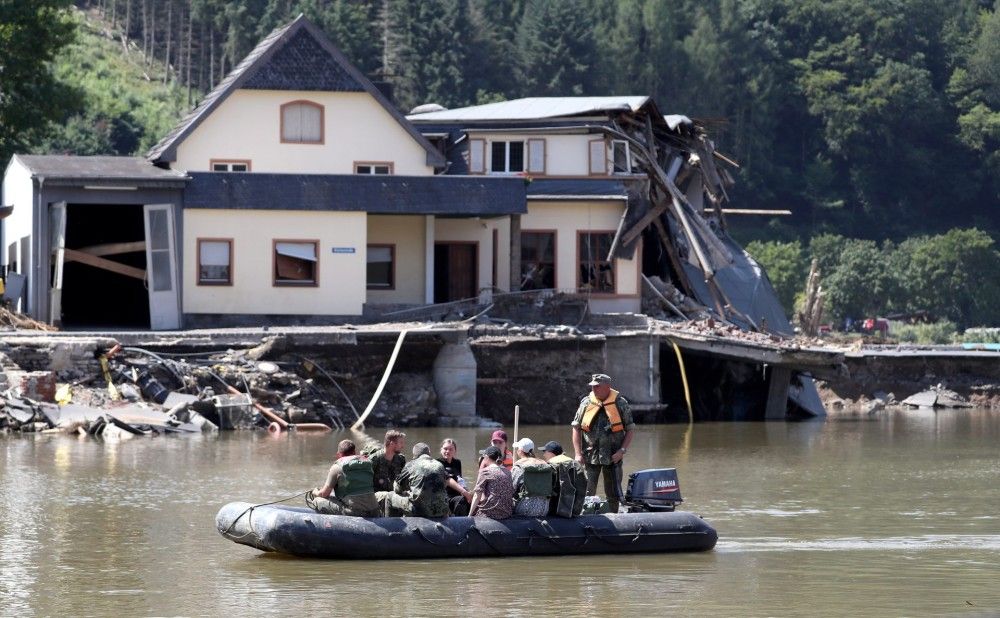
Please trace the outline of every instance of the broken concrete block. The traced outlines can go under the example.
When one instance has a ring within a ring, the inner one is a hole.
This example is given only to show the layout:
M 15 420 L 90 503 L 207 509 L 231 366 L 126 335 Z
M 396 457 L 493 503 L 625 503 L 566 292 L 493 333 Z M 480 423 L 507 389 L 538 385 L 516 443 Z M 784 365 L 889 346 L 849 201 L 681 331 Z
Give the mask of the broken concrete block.
M 16 393 L 33 401 L 54 402 L 57 385 L 56 374 L 51 371 L 16 371 L 8 373 L 8 378 Z

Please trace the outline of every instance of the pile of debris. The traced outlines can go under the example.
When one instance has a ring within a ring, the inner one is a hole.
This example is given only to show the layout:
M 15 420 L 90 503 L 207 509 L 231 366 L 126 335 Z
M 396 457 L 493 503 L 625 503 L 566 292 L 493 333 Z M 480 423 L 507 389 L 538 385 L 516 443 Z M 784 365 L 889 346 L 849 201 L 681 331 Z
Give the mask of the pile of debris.
M 0 432 L 63 432 L 105 437 L 263 428 L 273 432 L 290 430 L 319 431 L 341 429 L 358 418 L 358 411 L 337 382 L 337 377 L 309 359 L 279 362 L 252 358 L 261 348 L 197 355 L 192 358 L 175 358 L 138 348 L 123 348 L 117 344 L 98 356 L 100 372 L 71 383 L 58 384 L 52 371 L 23 371 L 0 353 Z M 433 408 L 435 401 L 427 401 L 427 407 Z

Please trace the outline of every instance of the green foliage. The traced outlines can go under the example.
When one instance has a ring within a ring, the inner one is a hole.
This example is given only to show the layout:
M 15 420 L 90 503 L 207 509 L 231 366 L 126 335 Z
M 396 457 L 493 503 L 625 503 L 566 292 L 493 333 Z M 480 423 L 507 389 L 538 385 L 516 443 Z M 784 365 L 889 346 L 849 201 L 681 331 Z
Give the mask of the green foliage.
M 961 336 L 961 341 L 967 343 L 1000 343 L 1000 328 L 993 328 L 978 327 L 966 329 Z
M 122 155 L 140 154 L 153 145 L 176 124 L 186 109 L 185 91 L 175 83 L 164 85 L 164 73 L 141 65 L 141 55 L 135 49 L 124 53 L 122 45 L 103 35 L 100 24 L 87 20 L 81 12 L 75 10 L 71 20 L 76 25 L 77 37 L 55 61 L 54 73 L 61 83 L 81 93 L 86 104 L 82 110 L 64 116 L 50 126 L 48 136 L 33 149 L 41 153 L 63 153 L 83 155 L 113 154 Z
M 569 96 L 595 93 L 593 80 L 598 58 L 592 15 L 585 0 L 529 0 L 517 34 L 517 43 L 522 55 L 521 69 L 522 89 L 534 96 Z
M 900 245 L 893 256 L 893 260 L 906 310 L 927 310 L 935 315 L 953 320 L 962 325 L 1000 323 L 1000 284 L 994 274 L 1000 271 L 1000 257 L 990 236 L 977 229 L 954 229 L 942 235 L 909 239 Z
M 78 93 L 56 79 L 51 69 L 52 61 L 74 37 L 74 26 L 68 15 L 71 4 L 69 0 L 0 0 L 0 166 L 5 167 L 10 157 L 17 152 L 23 152 L 43 138 L 48 122 L 79 106 Z
M 889 306 L 895 290 L 895 281 L 882 252 L 874 241 L 852 239 L 844 242 L 833 269 L 822 279 L 827 296 L 827 315 L 838 321 L 847 317 L 858 318 L 876 315 Z
M 764 242 L 754 241 L 747 245 L 746 250 L 759 263 L 763 266 L 777 294 L 780 301 L 788 314 L 793 311 L 797 293 L 803 289 L 808 273 L 808 264 L 800 242 L 796 241 L 786 243 L 773 241 Z
M 892 322 L 890 326 L 890 336 L 903 343 L 908 343 L 928 345 L 933 344 L 948 344 L 955 343 L 961 338 L 954 322 L 947 320 L 929 324 L 907 324 L 899 322 Z

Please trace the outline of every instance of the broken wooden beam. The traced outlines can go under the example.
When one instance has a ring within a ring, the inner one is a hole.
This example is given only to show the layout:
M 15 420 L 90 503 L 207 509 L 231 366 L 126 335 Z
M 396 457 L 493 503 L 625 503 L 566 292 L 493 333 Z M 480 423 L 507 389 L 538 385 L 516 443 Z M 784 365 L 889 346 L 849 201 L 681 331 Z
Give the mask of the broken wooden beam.
M 71 249 L 64 249 L 65 261 L 67 263 L 75 261 L 91 266 L 141 280 L 145 280 L 146 276 L 146 270 L 133 267 L 77 250 Z

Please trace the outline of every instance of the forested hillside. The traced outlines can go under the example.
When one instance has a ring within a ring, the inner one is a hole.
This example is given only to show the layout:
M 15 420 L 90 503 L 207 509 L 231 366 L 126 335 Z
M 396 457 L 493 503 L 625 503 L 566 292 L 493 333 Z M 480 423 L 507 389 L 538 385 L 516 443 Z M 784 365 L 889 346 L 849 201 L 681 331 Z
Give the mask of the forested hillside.
M 89 27 L 69 18 L 70 31 L 92 31 L 145 68 L 148 89 L 115 90 L 101 85 L 108 72 L 92 68 L 114 64 L 108 47 L 91 45 L 66 46 L 64 10 L 71 0 L 0 0 L 1 155 L 4 160 L 15 150 L 141 153 L 185 108 L 219 81 L 265 34 L 302 12 L 314 20 L 363 72 L 392 86 L 396 104 L 405 111 L 427 101 L 451 107 L 524 96 L 652 94 L 666 113 L 682 113 L 707 121 L 720 149 L 742 164 L 732 202 L 743 208 L 788 208 L 794 216 L 774 219 L 740 218 L 733 226 L 742 240 L 802 241 L 824 233 L 898 243 L 912 236 L 975 226 L 995 236 L 1000 228 L 1000 16 L 995 0 L 420 0 L 77 0 L 90 17 Z M 16 40 L 18 31 L 2 24 L 31 18 L 29 6 L 37 8 L 41 42 L 24 49 L 4 43 Z M 32 65 L 44 74 L 47 54 L 54 58 L 56 79 L 45 89 L 26 79 Z M 34 96 L 39 107 L 17 122 L 10 122 Z M 39 127 L 38 118 L 54 121 Z

